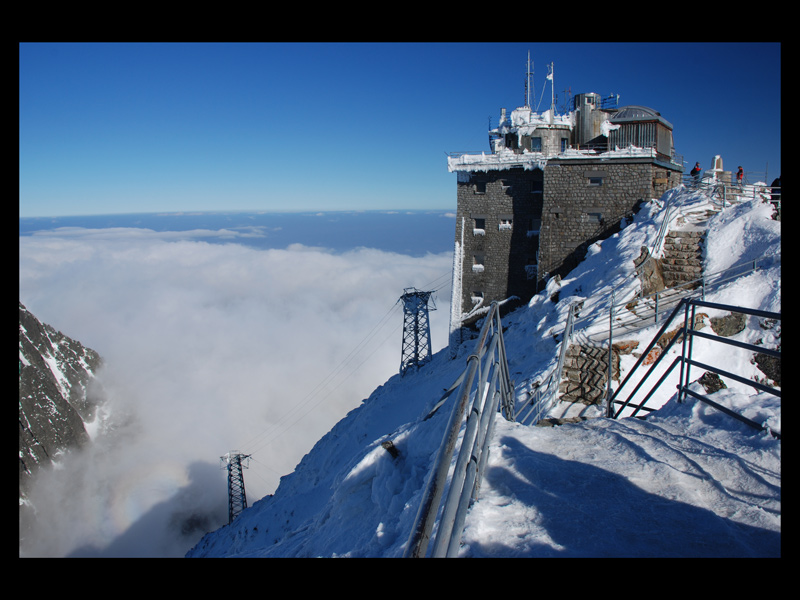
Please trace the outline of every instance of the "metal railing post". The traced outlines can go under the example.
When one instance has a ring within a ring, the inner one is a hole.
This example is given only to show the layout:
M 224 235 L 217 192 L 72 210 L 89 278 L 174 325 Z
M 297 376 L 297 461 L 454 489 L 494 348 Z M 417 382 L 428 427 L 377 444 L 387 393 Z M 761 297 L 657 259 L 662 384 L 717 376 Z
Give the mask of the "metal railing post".
M 422 499 L 405 551 L 405 557 L 426 557 L 433 529 L 447 483 L 452 458 L 466 413 L 466 422 L 459 452 L 450 480 L 432 550 L 432 556 L 453 556 L 457 553 L 469 505 L 477 493 L 488 453 L 488 446 L 500 401 L 506 404 L 507 419 L 513 420 L 513 393 L 507 365 L 498 304 L 493 302 L 479 335 L 474 354 L 469 356 L 464 374 L 460 375 L 457 397 L 431 471 L 422 491 Z M 456 384 L 453 384 L 425 419 L 429 418 L 439 408 Z
M 607 384 L 606 397 L 607 417 L 612 414 L 611 402 L 612 390 L 613 360 L 613 321 L 615 293 L 612 289 L 609 310 L 609 326 L 608 349 L 608 369 Z
M 474 354 L 467 359 L 466 375 L 459 388 L 456 402 L 450 416 L 444 438 L 436 457 L 434 464 L 434 469 L 426 482 L 415 525 L 411 533 L 405 556 L 410 557 L 425 557 L 438 508 L 445 488 L 451 456 L 457 440 L 460 427 L 461 417 L 467 404 L 470 392 L 477 368 L 478 356 Z

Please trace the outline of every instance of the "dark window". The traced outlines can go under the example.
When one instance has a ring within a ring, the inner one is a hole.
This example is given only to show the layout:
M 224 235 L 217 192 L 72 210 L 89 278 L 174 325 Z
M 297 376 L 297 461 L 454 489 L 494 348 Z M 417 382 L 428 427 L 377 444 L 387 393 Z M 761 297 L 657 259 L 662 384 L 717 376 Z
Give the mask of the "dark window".
M 601 213 L 587 213 L 587 220 L 591 223 L 601 223 L 603 222 L 603 218 Z

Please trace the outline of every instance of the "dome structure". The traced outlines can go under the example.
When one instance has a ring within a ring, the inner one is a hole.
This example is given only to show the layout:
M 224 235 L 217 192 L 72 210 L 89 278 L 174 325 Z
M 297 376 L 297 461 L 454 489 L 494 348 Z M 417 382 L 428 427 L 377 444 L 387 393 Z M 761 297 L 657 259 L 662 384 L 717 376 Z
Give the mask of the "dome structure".
M 639 105 L 631 105 L 620 108 L 608 121 L 615 124 L 624 122 L 647 121 L 656 121 L 661 123 L 671 130 L 673 125 L 665 120 L 658 111 L 648 107 Z

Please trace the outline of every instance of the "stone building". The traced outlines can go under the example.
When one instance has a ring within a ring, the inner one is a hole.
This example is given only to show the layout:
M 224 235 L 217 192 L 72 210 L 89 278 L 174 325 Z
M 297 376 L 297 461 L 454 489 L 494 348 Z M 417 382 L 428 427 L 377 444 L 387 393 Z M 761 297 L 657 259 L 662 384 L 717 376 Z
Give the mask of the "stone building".
M 683 160 L 673 150 L 672 125 L 652 109 L 640 106 L 617 107 L 617 97 L 602 98 L 593 93 L 574 96 L 570 112 L 558 116 L 553 105 L 543 113 L 535 113 L 528 105 L 515 109 L 508 118 L 503 108 L 499 125 L 489 131 L 491 152 L 476 154 L 453 154 L 448 157 L 448 169 L 457 174 L 457 211 L 451 307 L 451 337 L 478 319 L 493 300 L 512 305 L 528 301 L 554 275 L 565 275 L 578 264 L 591 244 L 618 231 L 621 221 L 635 212 L 640 202 L 659 197 L 667 190 L 680 184 Z

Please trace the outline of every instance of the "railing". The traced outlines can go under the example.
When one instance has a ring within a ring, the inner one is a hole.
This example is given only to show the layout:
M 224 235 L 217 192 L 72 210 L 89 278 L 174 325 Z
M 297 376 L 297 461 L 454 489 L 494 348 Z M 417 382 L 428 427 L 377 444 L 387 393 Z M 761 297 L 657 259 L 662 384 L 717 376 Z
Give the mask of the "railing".
M 658 258 L 663 248 L 663 244 L 667 234 L 674 215 L 679 212 L 679 208 L 674 201 L 675 195 L 671 193 L 664 204 L 663 211 L 664 213 L 660 227 L 650 255 L 650 260 Z M 636 270 L 643 270 L 648 261 L 644 261 Z
M 617 303 L 612 302 L 611 310 L 620 309 L 614 316 L 620 317 L 616 322 L 618 328 L 623 328 L 639 322 L 644 326 L 648 321 L 657 322 L 660 315 L 668 311 L 684 296 L 698 296 L 704 300 L 707 293 L 723 284 L 743 276 L 778 263 L 780 258 L 776 255 L 766 255 L 752 260 L 744 261 L 731 266 L 723 270 L 703 275 L 696 279 L 684 282 L 672 288 L 667 288 L 645 296 L 640 296 Z M 622 308 L 628 309 L 628 316 L 621 316 Z
M 759 181 L 755 183 L 747 183 L 750 178 L 746 176 L 743 182 L 725 181 L 712 177 L 700 177 L 684 174 L 681 182 L 686 188 L 702 191 L 708 195 L 712 201 L 721 202 L 723 207 L 731 203 L 758 198 L 769 200 L 780 205 L 781 186 L 769 186 Z
M 778 313 L 688 299 L 683 299 L 674 310 L 620 385 L 608 398 L 607 413 L 610 418 L 619 418 L 622 412 L 630 407 L 634 410 L 627 417 L 635 417 L 640 411 L 651 412 L 646 404 L 676 367 L 680 365 L 677 402 L 683 402 L 687 394 L 754 428 L 770 432 L 774 436 L 780 439 L 780 432 L 771 431 L 765 424 L 753 421 L 703 395 L 697 393 L 689 389 L 691 367 L 697 367 L 731 379 L 763 392 L 767 392 L 780 398 L 782 394 L 780 390 L 713 366 L 696 361 L 692 357 L 694 338 L 700 338 L 746 350 L 780 358 L 780 351 L 758 346 L 695 330 L 696 306 L 741 313 L 769 319 L 780 320 L 782 316 Z M 682 311 L 684 324 L 673 337 L 624 400 L 621 400 L 621 391 L 625 388 L 663 334 Z M 657 367 L 679 338 L 682 343 L 682 352 L 663 373 L 650 390 L 638 404 L 632 404 L 634 396 L 644 387 L 647 380 L 651 375 L 657 372 Z M 614 411 L 614 405 L 619 405 L 618 409 Z
M 707 293 L 723 284 L 763 268 L 776 264 L 780 258 L 776 256 L 765 256 L 749 261 L 745 261 L 727 268 L 652 294 L 616 301 L 616 288 L 610 291 L 608 304 L 600 302 L 579 317 L 578 313 L 584 302 L 575 302 L 570 306 L 562 338 L 557 364 L 531 397 L 517 410 L 515 421 L 528 425 L 537 423 L 557 401 L 559 385 L 562 377 L 565 353 L 579 328 L 588 327 L 597 322 L 608 320 L 608 328 L 602 337 L 611 349 L 615 330 L 629 332 L 650 326 L 682 300 L 697 296 L 704 300 Z M 635 307 L 630 306 L 632 302 L 637 302 Z M 643 353 L 645 357 L 650 349 Z M 608 364 L 612 364 L 610 356 Z
M 457 554 L 469 505 L 477 494 L 488 455 L 488 446 L 499 407 L 507 420 L 513 421 L 513 385 L 509 375 L 498 305 L 495 301 L 485 320 L 473 354 L 468 357 L 466 369 L 429 413 L 426 419 L 436 412 L 453 392 L 457 391 L 450 418 L 431 473 L 426 481 L 421 502 L 405 553 L 405 557 L 425 557 L 443 497 L 454 452 L 462 426 L 464 431 L 456 463 L 452 471 L 448 493 L 444 503 L 432 551 L 432 557 L 451 557 Z M 471 399 L 471 408 L 466 410 Z
M 486 154 L 490 154 L 493 152 L 481 151 L 445 151 L 446 156 L 449 158 L 458 158 L 465 155 L 475 155 Z
M 567 319 L 561 342 L 557 364 L 543 384 L 536 389 L 534 396 L 525 402 L 515 415 L 515 421 L 524 424 L 537 424 L 555 403 L 558 397 L 559 387 L 562 375 L 566 352 L 571 342 L 574 329 L 574 324 L 580 302 L 574 302 L 569 306 Z

